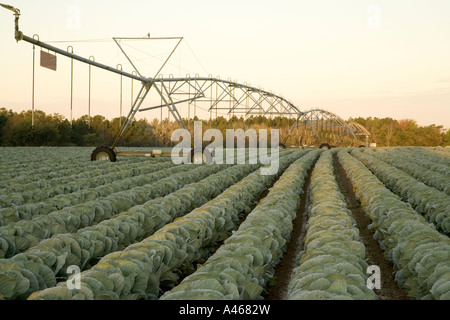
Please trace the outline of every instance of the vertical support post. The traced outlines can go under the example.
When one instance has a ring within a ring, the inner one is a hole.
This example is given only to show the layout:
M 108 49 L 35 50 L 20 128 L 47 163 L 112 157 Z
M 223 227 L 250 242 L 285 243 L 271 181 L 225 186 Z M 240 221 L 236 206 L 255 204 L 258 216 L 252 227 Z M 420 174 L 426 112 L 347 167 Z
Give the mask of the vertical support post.
M 163 107 L 161 107 L 160 113 L 161 111 L 160 118 L 161 118 L 160 121 L 162 125 L 163 119 Z M 163 104 L 163 100 L 162 95 L 160 99 L 160 103 L 161 105 Z M 161 84 L 161 93 L 163 88 L 162 87 L 162 81 Z
M 215 106 L 216 110 L 215 115 L 216 122 L 215 124 L 215 128 L 217 128 L 218 111 L 218 102 Z M 219 101 L 217 100 L 218 98 L 218 83 L 219 82 L 215 81 L 216 85 L 216 92 L 215 101 Z
M 232 93 L 233 97 L 236 97 L 235 92 L 235 86 L 233 86 Z M 232 114 L 232 118 L 234 118 L 235 114 L 235 107 L 233 106 Z M 235 78 L 234 82 L 237 83 L 237 81 Z
M 162 126 L 163 118 L 163 107 L 161 107 L 160 110 L 160 123 Z M 163 105 L 163 100 L 161 95 L 160 104 L 161 105 Z M 160 79 L 163 79 L 163 75 L 161 73 L 159 76 Z M 160 91 L 162 92 L 163 88 L 162 87 L 162 81 L 160 81 L 161 85 L 161 87 Z
M 247 90 L 246 93 L 246 101 L 245 110 L 244 121 L 248 119 L 249 103 L 249 94 L 250 94 L 248 90 L 249 89 L 245 89 Z M 246 86 L 248 85 L 245 81 L 244 84 Z
M 188 100 L 189 98 L 188 105 L 188 109 L 187 122 L 187 126 L 189 129 L 190 121 L 190 113 L 191 99 L 190 101 L 191 95 L 191 79 L 190 74 L 186 74 L 186 76 L 188 83 Z M 170 89 L 169 90 L 170 92 Z
M 199 78 L 199 74 L 197 73 L 195 76 L 196 80 L 195 78 L 195 90 L 198 91 L 197 87 L 198 88 L 202 88 L 198 85 L 197 78 Z M 196 98 L 194 101 L 194 120 L 195 122 L 196 114 Z M 194 92 L 194 98 L 197 94 L 197 92 Z
M 169 82 L 168 87 L 169 85 L 169 89 L 167 95 L 168 93 L 168 98 L 170 98 L 171 86 L 171 82 Z M 168 108 L 168 122 L 170 126 L 170 108 Z M 173 78 L 173 74 L 169 74 L 169 78 Z M 162 92 L 163 92 L 161 89 L 161 98 L 162 96 Z M 163 82 L 161 82 L 161 83 L 163 87 Z
M 89 63 L 89 90 L 88 107 L 88 124 L 90 128 L 91 126 L 91 66 Z M 96 61 L 95 60 L 94 56 L 90 56 L 89 59 L 89 60 L 94 61 Z
M 122 127 L 122 79 L 123 77 L 121 73 L 120 78 L 120 104 L 119 121 L 119 127 Z M 118 64 L 117 67 L 121 72 L 122 70 L 122 65 L 120 64 Z
M 191 82 L 190 75 L 188 75 L 188 84 L 189 82 L 188 89 L 188 97 L 189 101 L 188 102 L 188 111 L 187 122 L 187 126 L 189 129 L 190 121 L 190 110 L 192 101 L 190 100 L 191 94 Z
M 229 111 L 231 111 L 232 105 L 231 101 L 232 101 L 231 91 L 229 89 L 228 93 L 229 97 L 229 107 L 228 105 Z M 230 122 L 231 118 L 231 114 L 232 113 L 228 112 L 228 118 L 230 119 L 228 119 Z M 226 79 L 230 82 L 231 82 L 231 78 Z
M 133 104 L 134 98 L 133 100 L 134 96 L 133 87 L 134 80 L 135 79 L 131 78 L 131 101 L 130 106 L 134 105 Z M 135 72 L 133 69 L 132 74 L 137 75 L 136 70 Z
M 196 102 L 198 101 L 194 100 L 194 120 L 195 122 L 196 114 Z
M 212 104 L 213 88 L 212 82 L 210 85 L 210 109 L 209 107 L 210 113 L 210 118 L 209 120 L 210 124 L 210 128 L 212 128 L 212 109 L 211 111 Z M 208 77 L 211 79 L 211 80 L 208 81 L 212 81 L 212 75 L 210 73 Z
M 34 100 L 35 92 L 34 94 L 35 82 L 35 45 L 33 45 L 33 62 L 32 79 L 32 129 L 34 129 Z
M 34 129 L 34 120 L 35 106 L 35 45 L 33 45 L 33 54 L 32 73 L 32 129 Z M 33 38 L 36 36 L 38 35 L 34 35 Z
M 71 127 L 73 127 L 73 58 L 71 58 L 71 77 L 70 84 L 71 88 L 70 90 L 71 94 L 70 103 L 70 119 Z M 73 54 L 73 48 L 72 46 L 68 46 L 66 50 L 72 54 Z M 70 48 L 70 52 L 69 50 Z

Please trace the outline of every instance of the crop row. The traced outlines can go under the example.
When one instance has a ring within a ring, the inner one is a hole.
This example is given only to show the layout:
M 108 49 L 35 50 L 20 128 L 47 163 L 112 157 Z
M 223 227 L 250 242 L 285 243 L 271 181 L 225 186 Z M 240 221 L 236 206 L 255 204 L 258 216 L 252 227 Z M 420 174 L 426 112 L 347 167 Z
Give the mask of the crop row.
M 435 225 L 436 229 L 445 234 L 450 234 L 450 211 L 447 209 L 450 208 L 450 198 L 447 194 L 426 185 L 401 170 L 389 165 L 385 162 L 367 154 L 363 153 L 358 150 L 354 149 L 351 153 L 365 164 L 385 185 L 413 206 L 417 212 L 421 213 L 427 220 Z
M 142 185 L 151 181 L 147 179 L 151 173 L 172 167 L 173 163 L 156 163 L 148 166 L 142 165 L 135 168 L 131 168 L 127 167 L 118 169 L 108 168 L 109 174 L 97 172 L 98 176 L 87 177 L 76 179 L 70 179 L 52 186 L 47 187 L 35 186 L 27 191 L 20 193 L 14 192 L 0 196 L 0 202 L 4 203 L 5 208 L 0 208 L 0 225 L 4 225 L 8 223 L 25 219 L 30 219 L 32 215 L 36 215 L 49 212 L 102 196 L 111 193 L 125 190 L 136 184 Z
M 359 238 L 359 232 L 351 212 L 347 207 L 345 199 L 340 190 L 333 172 L 333 157 L 331 151 L 326 151 L 321 155 L 314 168 L 311 178 L 311 188 L 309 212 L 309 218 L 307 224 L 307 231 L 304 241 L 304 249 L 297 258 L 299 264 L 293 271 L 289 284 L 288 299 L 293 300 L 320 300 L 339 299 L 372 300 L 377 298 L 376 294 L 367 287 L 367 277 L 366 273 L 368 265 L 365 260 L 365 247 Z
M 178 278 L 177 271 L 184 266 L 188 266 L 212 250 L 215 243 L 225 239 L 239 221 L 239 215 L 251 206 L 279 175 L 262 175 L 260 168 L 202 206 L 195 209 L 186 215 L 176 219 L 142 241 L 128 246 L 125 250 L 112 253 L 102 258 L 96 265 L 80 274 L 81 287 L 77 289 L 69 289 L 66 282 L 61 282 L 55 287 L 33 293 L 28 299 L 117 299 L 158 298 L 161 282 L 174 281 Z M 304 153 L 300 152 L 292 152 L 279 158 L 279 173 L 284 171 L 287 166 Z
M 425 168 L 424 161 L 418 160 L 413 161 L 408 161 L 408 157 L 404 156 L 398 155 L 392 152 L 388 152 L 381 150 L 377 150 L 376 152 L 372 149 L 368 149 L 363 151 L 370 155 L 374 156 L 383 161 L 401 170 L 427 185 L 445 193 L 450 196 L 450 176 L 444 175 Z M 450 168 L 448 170 L 450 173 Z
M 438 147 L 433 147 L 427 148 L 430 150 L 438 153 L 443 156 L 448 158 L 449 160 L 450 158 L 450 149 L 447 145 L 447 147 L 436 146 Z
M 213 174 L 198 182 L 189 184 L 178 190 L 164 197 L 160 197 L 148 201 L 142 205 L 136 206 L 112 218 L 93 226 L 81 229 L 76 233 L 60 234 L 41 242 L 27 251 L 1 263 L 0 264 L 0 272 L 6 272 L 4 266 L 13 264 L 22 270 L 29 270 L 28 264 L 37 261 L 45 266 L 38 275 L 47 281 L 41 283 L 33 277 L 29 281 L 30 285 L 25 291 L 25 286 L 20 286 L 23 291 L 2 292 L 3 296 L 10 298 L 21 296 L 26 296 L 37 290 L 41 290 L 56 285 L 57 275 L 66 276 L 66 271 L 69 266 L 78 266 L 82 271 L 92 261 L 113 252 L 122 250 L 130 244 L 141 240 L 154 232 L 177 217 L 183 215 L 206 202 L 212 198 L 218 196 L 221 192 L 241 179 L 257 168 L 257 165 L 237 165 Z
M 26 203 L 41 201 L 57 195 L 67 194 L 84 189 L 92 188 L 116 181 L 122 179 L 158 170 L 170 164 L 166 161 L 152 160 L 145 164 L 137 162 L 131 163 L 125 163 L 115 167 L 111 166 L 102 168 L 92 168 L 90 169 L 80 165 L 75 174 L 51 179 L 42 179 L 24 184 L 9 184 L 0 190 L 0 208 L 3 207 L 17 206 Z
M 109 218 L 134 206 L 142 204 L 150 199 L 166 195 L 189 183 L 198 181 L 213 173 L 223 169 L 226 165 L 217 166 L 197 165 L 184 165 L 169 168 L 158 172 L 152 173 L 153 177 L 148 177 L 147 184 L 123 191 L 109 194 L 107 197 L 93 198 L 85 202 L 43 215 L 38 215 L 29 220 L 20 221 L 0 228 L 0 257 L 10 257 L 31 247 L 55 234 L 74 232 L 81 228 L 87 227 Z
M 163 295 L 161 299 L 166 300 L 183 299 L 214 299 L 251 300 L 261 298 L 261 294 L 269 279 L 273 278 L 274 268 L 280 260 L 284 252 L 293 227 L 293 221 L 296 217 L 303 185 L 309 170 L 322 150 L 315 150 L 299 159 L 289 166 L 267 195 L 254 209 L 240 226 L 206 262 L 192 274 L 187 277 L 177 286 Z
M 83 161 L 82 158 L 75 157 L 82 150 L 87 151 L 87 148 L 72 148 L 68 147 L 62 148 L 51 148 L 45 147 L 41 148 L 27 147 L 2 147 L 0 150 L 1 157 L 0 164 L 0 169 L 9 169 L 7 168 L 17 169 L 24 168 L 29 169 L 41 167 L 46 167 L 41 163 L 45 159 L 50 159 L 57 165 L 64 167 L 68 166 L 72 163 Z M 67 159 L 67 157 L 73 157 L 73 161 L 62 161 L 63 159 Z
M 356 195 L 359 199 L 363 209 L 372 222 L 369 227 L 375 230 L 375 238 L 385 252 L 386 257 L 392 262 L 395 268 L 395 278 L 400 287 L 406 290 L 409 297 L 416 299 L 450 299 L 450 239 L 440 233 L 419 214 L 389 190 L 367 169 L 365 165 L 345 151 L 340 151 L 337 156 L 352 184 Z
M 438 162 L 433 160 L 433 158 L 426 154 L 419 152 L 418 153 L 416 148 L 398 147 L 400 148 L 381 148 L 376 150 L 384 151 L 385 150 L 391 153 L 402 156 L 406 159 L 408 159 L 420 164 L 425 168 L 444 175 L 450 175 L 450 166 Z
M 450 157 L 447 152 L 440 151 L 432 148 L 424 148 L 422 147 L 417 149 L 421 152 L 425 154 L 428 158 L 439 163 L 443 164 L 447 166 L 450 166 Z
M 36 148 L 29 148 L 27 155 L 23 156 L 26 162 L 16 160 L 18 149 L 10 152 L 5 152 L 1 150 L 3 163 L 0 164 L 1 172 L 0 186 L 5 187 L 15 185 L 25 184 L 42 179 L 46 180 L 78 173 L 81 167 L 85 170 L 94 170 L 100 168 L 112 167 L 111 163 L 106 161 L 100 161 L 96 162 L 86 161 L 89 157 L 89 153 L 86 153 L 87 148 L 76 148 L 68 151 L 64 147 L 58 154 L 58 150 L 53 148 L 42 148 L 43 155 L 36 155 Z M 139 159 L 126 158 L 120 160 L 120 164 L 139 162 Z M 86 157 L 80 157 L 80 154 L 84 154 Z

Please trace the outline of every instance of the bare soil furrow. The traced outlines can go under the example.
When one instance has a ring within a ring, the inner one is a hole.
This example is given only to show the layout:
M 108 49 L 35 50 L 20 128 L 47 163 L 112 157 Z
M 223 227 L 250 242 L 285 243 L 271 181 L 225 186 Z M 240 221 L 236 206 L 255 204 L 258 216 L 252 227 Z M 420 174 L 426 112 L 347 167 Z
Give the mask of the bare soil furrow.
M 409 300 L 407 294 L 400 288 L 398 286 L 394 278 L 394 269 L 392 264 L 385 258 L 383 250 L 380 247 L 377 241 L 373 237 L 374 233 L 368 226 L 371 220 L 365 215 L 359 202 L 356 197 L 351 183 L 347 176 L 335 153 L 334 158 L 334 173 L 342 194 L 344 195 L 347 202 L 348 209 L 352 211 L 353 216 L 356 221 L 360 234 L 360 238 L 366 249 L 366 257 L 368 265 L 375 265 L 380 268 L 381 276 L 381 289 L 374 289 L 375 292 L 381 300 Z

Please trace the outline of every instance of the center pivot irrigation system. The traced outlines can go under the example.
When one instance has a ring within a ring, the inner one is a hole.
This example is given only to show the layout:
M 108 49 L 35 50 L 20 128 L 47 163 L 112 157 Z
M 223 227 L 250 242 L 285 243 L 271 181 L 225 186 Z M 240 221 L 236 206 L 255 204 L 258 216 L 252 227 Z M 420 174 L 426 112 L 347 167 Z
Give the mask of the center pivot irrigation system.
M 39 38 L 26 36 L 19 29 L 19 22 L 20 10 L 8 5 L 0 4 L 3 7 L 14 12 L 15 22 L 15 30 L 14 35 L 17 42 L 22 40 L 53 52 L 76 60 L 141 82 L 142 86 L 133 102 L 129 112 L 118 133 L 112 145 L 98 147 L 92 152 L 91 160 L 103 160 L 116 161 L 116 156 L 171 156 L 171 152 L 161 152 L 161 150 L 154 150 L 146 152 L 116 152 L 116 146 L 132 122 L 137 112 L 167 107 L 170 113 L 181 128 L 186 129 L 186 125 L 176 106 L 186 102 L 189 107 L 193 104 L 207 103 L 209 106 L 208 110 L 211 116 L 215 111 L 216 119 L 218 110 L 224 111 L 229 115 L 239 114 L 250 115 L 273 115 L 294 117 L 296 120 L 289 133 L 280 145 L 282 148 L 294 129 L 303 126 L 310 126 L 317 138 L 321 137 L 319 131 L 324 128 L 331 128 L 338 129 L 340 133 L 338 141 L 345 135 L 350 135 L 358 142 L 357 135 L 366 135 L 366 146 L 368 146 L 370 133 L 360 125 L 355 123 L 349 124 L 331 112 L 320 109 L 315 109 L 303 112 L 292 103 L 281 96 L 246 83 L 242 84 L 230 79 L 226 80 L 211 76 L 205 77 L 196 76 L 192 77 L 188 75 L 184 78 L 171 76 L 163 77 L 160 73 L 182 40 L 182 37 L 151 38 L 149 34 L 146 38 L 112 38 L 126 58 L 134 69 L 131 73 L 97 62 L 93 59 L 80 56 L 66 50 L 61 49 L 40 41 Z M 129 56 L 120 44 L 120 40 L 139 40 L 141 39 L 166 39 L 177 40 L 176 45 L 163 63 L 154 77 L 147 77 L 141 74 Z M 144 107 L 143 103 L 152 87 L 156 91 L 161 99 L 161 104 L 153 107 Z M 208 157 L 208 152 L 203 152 L 198 155 L 193 155 L 193 149 L 188 157 L 193 161 L 196 156 Z M 326 142 L 321 145 L 329 146 Z

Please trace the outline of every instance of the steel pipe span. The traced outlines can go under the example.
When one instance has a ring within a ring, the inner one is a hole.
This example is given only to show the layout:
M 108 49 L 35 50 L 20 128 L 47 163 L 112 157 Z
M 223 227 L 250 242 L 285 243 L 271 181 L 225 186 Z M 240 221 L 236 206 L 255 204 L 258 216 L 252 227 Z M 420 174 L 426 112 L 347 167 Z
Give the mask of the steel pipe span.
M 205 77 L 196 76 L 178 77 L 162 77 L 160 72 L 183 38 L 179 37 L 172 38 L 180 40 L 160 68 L 155 77 L 145 77 L 138 71 L 128 55 L 121 46 L 118 40 L 123 39 L 145 39 L 143 38 L 113 38 L 135 70 L 130 73 L 98 62 L 93 59 L 84 57 L 74 54 L 72 50 L 63 50 L 33 37 L 26 36 L 19 29 L 19 22 L 20 10 L 8 5 L 0 4 L 4 8 L 14 12 L 15 22 L 14 36 L 17 42 L 24 41 L 70 58 L 141 82 L 142 86 L 130 109 L 126 119 L 122 124 L 118 134 L 111 147 L 112 151 L 133 120 L 137 112 L 167 107 L 170 113 L 181 128 L 187 128 L 176 106 L 186 102 L 189 108 L 194 102 L 194 118 L 196 102 L 209 102 L 208 112 L 216 111 L 216 117 L 219 109 L 227 114 L 263 115 L 293 116 L 296 120 L 289 133 L 288 137 L 296 127 L 309 126 L 318 137 L 322 128 L 339 128 L 342 132 L 340 138 L 345 135 L 350 135 L 357 141 L 357 135 L 366 135 L 366 146 L 370 133 L 358 123 L 348 123 L 333 113 L 322 109 L 313 109 L 306 111 L 302 111 L 290 101 L 281 96 L 246 83 L 242 84 L 230 79 L 226 80 L 211 76 Z M 144 108 L 143 103 L 152 87 L 156 90 L 161 99 L 161 105 Z

